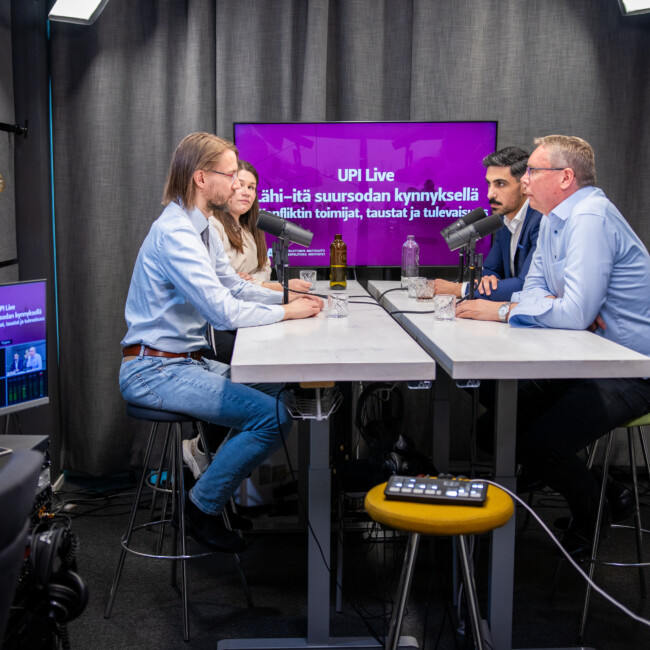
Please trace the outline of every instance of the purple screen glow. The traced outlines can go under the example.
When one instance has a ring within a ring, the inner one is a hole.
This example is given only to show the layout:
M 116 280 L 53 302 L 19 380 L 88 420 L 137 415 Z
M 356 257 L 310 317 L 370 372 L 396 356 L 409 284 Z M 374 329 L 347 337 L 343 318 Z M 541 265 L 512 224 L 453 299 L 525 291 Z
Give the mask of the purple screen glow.
M 260 175 L 258 190 L 260 207 L 315 233 L 309 249 L 293 243 L 288 251 L 291 266 L 329 266 L 329 244 L 339 232 L 347 244 L 348 266 L 401 266 L 401 246 L 409 235 L 414 235 L 420 247 L 420 266 L 454 265 L 458 263 L 458 251 L 451 252 L 440 234 L 442 229 L 475 208 L 489 209 L 482 159 L 496 149 L 497 122 L 323 123 L 280 123 L 272 124 L 234 123 L 234 137 L 241 158 L 253 164 Z M 488 253 L 490 237 L 477 241 L 477 252 Z M 267 234 L 268 244 L 274 239 Z
M 46 280 L 23 282 L 0 285 L 0 415 L 47 403 L 48 391 L 46 341 Z

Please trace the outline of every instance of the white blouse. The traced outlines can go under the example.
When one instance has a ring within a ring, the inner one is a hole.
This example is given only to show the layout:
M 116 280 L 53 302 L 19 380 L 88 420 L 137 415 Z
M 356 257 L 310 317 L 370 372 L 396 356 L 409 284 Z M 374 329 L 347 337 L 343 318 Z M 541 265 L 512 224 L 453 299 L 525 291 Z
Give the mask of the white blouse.
M 213 216 L 209 216 L 209 220 L 223 244 L 225 252 L 229 260 L 231 265 L 237 273 L 241 272 L 250 274 L 256 284 L 261 284 L 270 281 L 271 271 L 270 261 L 267 256 L 266 263 L 262 269 L 258 269 L 257 250 L 256 243 L 252 235 L 249 231 L 239 227 L 242 238 L 243 248 L 243 253 L 235 249 L 230 243 L 222 223 Z

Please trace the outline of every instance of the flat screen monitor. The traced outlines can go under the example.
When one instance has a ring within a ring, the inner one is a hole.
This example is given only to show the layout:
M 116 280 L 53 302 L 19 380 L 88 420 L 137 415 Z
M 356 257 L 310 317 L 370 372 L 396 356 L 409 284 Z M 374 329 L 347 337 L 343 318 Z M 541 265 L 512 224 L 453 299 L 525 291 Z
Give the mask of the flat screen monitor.
M 483 158 L 496 148 L 497 121 L 479 122 L 340 122 L 318 123 L 234 123 L 234 138 L 241 158 L 253 164 L 259 173 L 258 196 L 261 208 L 287 219 L 314 233 L 309 249 L 293 243 L 289 250 L 290 266 L 329 266 L 329 245 L 339 232 L 347 246 L 348 266 L 401 266 L 401 248 L 408 235 L 413 235 L 420 246 L 420 266 L 444 266 L 458 264 L 458 251 L 451 252 L 440 234 L 442 229 L 473 209 L 482 208 L 489 212 Z M 477 242 L 476 251 L 486 253 L 490 246 L 489 237 Z
M 0 415 L 48 403 L 48 388 L 46 342 L 46 280 L 0 284 Z

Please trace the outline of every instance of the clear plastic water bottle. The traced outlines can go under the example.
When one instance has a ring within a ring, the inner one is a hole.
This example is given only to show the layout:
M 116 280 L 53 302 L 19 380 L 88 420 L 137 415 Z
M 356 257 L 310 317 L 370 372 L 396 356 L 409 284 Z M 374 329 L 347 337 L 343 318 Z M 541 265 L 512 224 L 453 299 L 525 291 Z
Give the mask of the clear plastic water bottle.
M 408 288 L 408 279 L 412 277 L 417 277 L 419 272 L 419 246 L 415 241 L 413 235 L 408 235 L 406 242 L 402 245 L 401 272 L 401 288 Z

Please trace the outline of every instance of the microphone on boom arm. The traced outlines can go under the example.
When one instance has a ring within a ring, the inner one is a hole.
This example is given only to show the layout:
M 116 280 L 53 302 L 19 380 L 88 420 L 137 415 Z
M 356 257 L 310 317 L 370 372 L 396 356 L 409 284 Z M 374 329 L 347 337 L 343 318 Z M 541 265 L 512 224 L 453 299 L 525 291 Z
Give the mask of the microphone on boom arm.
M 441 232 L 441 234 L 445 240 L 448 240 L 449 236 L 454 232 L 472 224 L 477 221 L 484 218 L 486 216 L 485 211 L 481 208 L 476 208 L 446 227 Z
M 462 249 L 459 258 L 459 273 L 458 282 L 462 282 L 465 274 L 465 266 L 467 260 L 470 272 L 469 285 L 469 296 L 470 300 L 474 298 L 475 278 L 480 276 L 482 265 L 482 255 L 477 255 L 475 251 L 476 241 L 495 232 L 503 227 L 503 221 L 500 215 L 495 214 L 485 217 L 485 212 L 481 209 L 476 209 L 459 219 L 450 226 L 442 231 L 443 236 L 451 251 Z
M 281 239 L 287 239 L 288 241 L 296 243 L 306 247 L 310 245 L 313 237 L 313 233 L 285 219 L 264 210 L 260 210 L 256 225 L 262 230 Z
M 495 214 L 482 218 L 450 233 L 445 238 L 451 252 L 463 246 L 467 246 L 472 242 L 494 233 L 503 227 L 503 221 L 501 215 Z
M 277 241 L 273 243 L 273 260 L 278 280 L 283 285 L 283 303 L 288 304 L 288 243 L 293 242 L 309 248 L 314 234 L 285 219 L 264 210 L 260 210 L 256 225 L 261 230 L 277 237 Z

